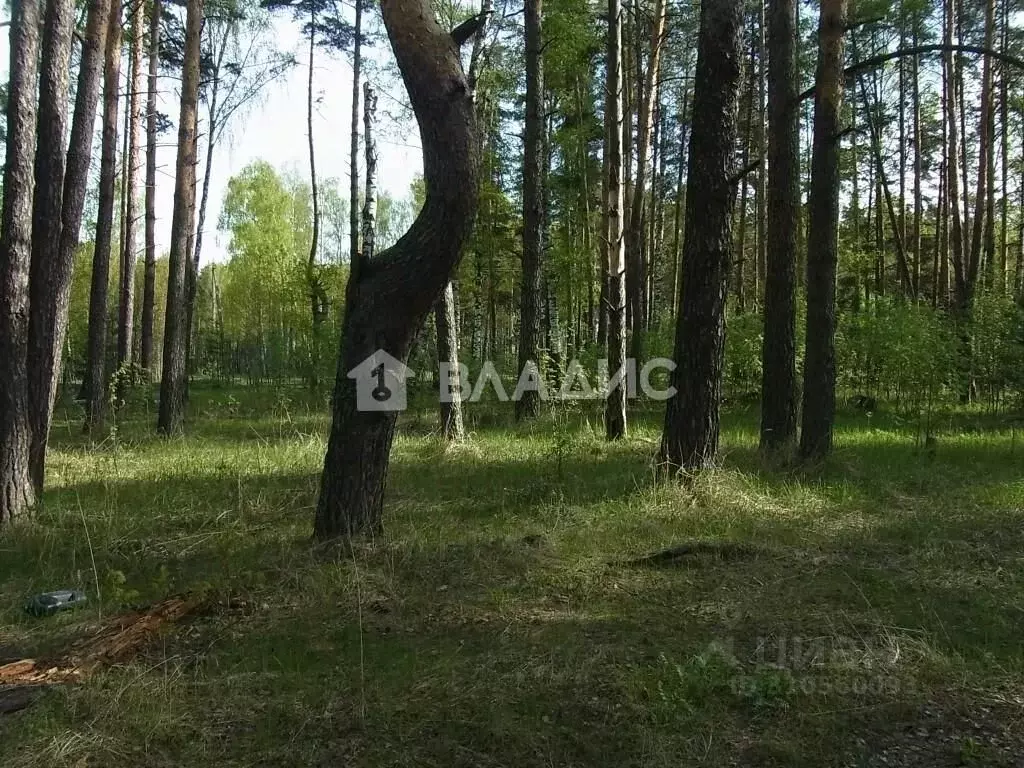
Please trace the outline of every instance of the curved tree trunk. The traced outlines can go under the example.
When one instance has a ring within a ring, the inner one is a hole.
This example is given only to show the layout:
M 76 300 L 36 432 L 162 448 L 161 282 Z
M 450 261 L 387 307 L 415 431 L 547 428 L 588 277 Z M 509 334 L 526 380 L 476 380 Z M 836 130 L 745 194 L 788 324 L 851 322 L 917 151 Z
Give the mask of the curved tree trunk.
M 835 403 L 836 370 L 834 341 L 835 333 L 835 285 L 838 255 L 839 185 L 839 145 L 842 120 L 844 35 L 847 11 L 847 0 L 823 0 L 819 21 L 819 48 L 816 78 L 814 130 L 808 227 L 807 286 L 807 322 L 801 441 L 800 454 L 804 459 L 821 460 L 831 451 Z
M 735 196 L 729 170 L 733 167 L 738 94 L 741 71 L 743 0 L 705 0 L 701 12 L 691 137 L 681 298 L 678 310 L 674 358 L 677 366 L 672 378 L 677 391 L 668 401 L 658 463 L 670 471 L 701 469 L 712 465 L 716 457 L 719 437 L 719 416 L 725 336 L 725 312 L 732 234 L 732 212 Z
M 381 5 L 384 22 L 419 125 L 423 150 L 426 202 L 410 229 L 394 246 L 361 267 L 350 292 L 342 333 L 340 358 L 333 401 L 333 417 L 316 513 L 315 536 L 322 540 L 348 537 L 381 529 L 384 489 L 397 412 L 361 410 L 352 373 L 380 350 L 400 361 L 407 359 L 413 337 L 436 302 L 457 265 L 463 246 L 471 231 L 478 201 L 478 143 L 473 105 L 455 41 L 437 23 L 428 0 L 383 0 Z
M 797 424 L 797 390 L 795 349 L 796 311 L 796 262 L 799 207 L 799 108 L 796 101 L 797 85 L 796 52 L 798 37 L 796 22 L 796 0 L 770 0 L 768 7 L 768 101 L 770 105 L 767 155 L 768 165 L 766 260 L 764 303 L 764 331 L 762 351 L 762 405 L 759 448 L 764 452 L 787 452 L 795 444 Z
M 87 431 L 98 430 L 104 422 L 107 396 L 106 385 L 107 313 L 109 268 L 112 247 L 118 130 L 119 75 L 121 56 L 121 0 L 111 0 L 104 58 L 104 83 L 99 195 L 90 298 L 88 332 L 88 356 L 86 377 L 83 386 L 86 402 L 86 415 L 85 426 Z
M 157 108 L 160 32 L 161 0 L 152 0 L 150 17 L 147 110 L 146 183 L 145 200 L 145 259 L 144 288 L 141 327 L 141 366 L 150 372 L 154 366 L 153 356 L 155 311 L 156 251 L 156 164 L 157 142 Z
M 0 245 L 0 357 L 4 361 L 0 367 L 0 526 L 28 512 L 35 500 L 29 470 L 29 456 L 31 427 L 28 416 L 27 343 L 29 300 L 28 288 L 32 254 L 33 168 L 36 138 L 36 89 L 39 42 L 39 5 L 34 2 L 13 3 L 10 42 L 10 75 L 7 106 L 7 128 Z
M 196 125 L 200 76 L 200 39 L 203 17 L 203 0 L 189 0 L 187 10 L 184 65 L 181 92 L 173 215 L 172 219 L 161 387 L 158 428 L 161 433 L 168 435 L 181 431 L 187 403 L 188 287 L 188 273 L 191 268 L 189 247 L 194 225 L 196 169 Z
M 33 217 L 28 346 L 29 418 L 32 430 L 30 461 L 32 480 L 37 495 L 42 494 L 45 469 L 45 457 L 53 404 L 59 382 L 61 357 L 74 252 L 63 258 L 60 248 L 65 169 L 65 147 L 72 33 L 74 21 L 74 4 L 69 0 L 52 0 L 46 4 L 41 61 Z
M 542 28 L 543 0 L 526 0 L 525 11 L 526 110 L 524 129 L 523 191 L 523 230 L 522 279 L 520 289 L 520 321 L 518 355 L 519 371 L 525 371 L 529 365 L 537 367 L 543 362 L 539 359 L 540 312 L 544 214 L 543 205 L 543 176 L 545 119 L 544 114 L 544 80 L 542 50 Z M 540 394 L 534 390 L 526 390 L 515 404 L 515 415 L 517 420 L 536 417 L 540 410 Z

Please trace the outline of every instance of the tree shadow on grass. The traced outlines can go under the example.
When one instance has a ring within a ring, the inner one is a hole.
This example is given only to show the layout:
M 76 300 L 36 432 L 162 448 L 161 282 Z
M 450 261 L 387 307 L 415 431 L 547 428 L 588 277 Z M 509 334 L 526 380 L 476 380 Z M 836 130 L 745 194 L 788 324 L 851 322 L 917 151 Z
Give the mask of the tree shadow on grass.
M 866 439 L 848 447 L 812 482 L 821 506 L 795 514 L 766 514 L 758 500 L 712 490 L 705 495 L 647 482 L 650 448 L 646 443 L 566 445 L 555 440 L 524 451 L 490 442 L 450 452 L 437 444 L 414 441 L 397 452 L 392 468 L 384 541 L 335 560 L 322 560 L 308 544 L 317 479 L 316 472 L 170 471 L 162 479 L 81 483 L 50 493 L 39 525 L 19 532 L 0 562 L 0 581 L 13 590 L 72 575 L 95 558 L 101 579 L 120 571 L 121 587 L 106 583 L 108 605 L 198 588 L 251 594 L 248 612 L 227 622 L 213 615 L 196 638 L 173 638 L 159 653 L 196 666 L 170 695 L 183 697 L 177 718 L 157 726 L 141 718 L 136 729 L 181 763 L 198 744 L 205 755 L 299 765 L 348 761 L 379 764 L 630 766 L 655 764 L 844 765 L 848 756 L 870 754 L 872 740 L 899 737 L 905 725 L 917 726 L 921 703 L 939 699 L 967 706 L 1021 680 L 1021 566 L 1024 532 L 1020 510 L 985 503 L 992 490 L 1016 481 L 1013 462 L 998 458 L 999 446 L 954 445 L 910 473 L 904 446 Z M 756 544 L 755 556 L 733 560 L 699 557 L 665 570 L 609 565 L 628 549 L 676 543 L 684 535 Z M 764 484 L 765 502 L 781 496 L 796 480 L 760 472 L 754 454 L 738 449 L 727 462 Z M 808 520 L 834 506 L 864 522 L 807 531 Z M 606 505 L 617 519 L 613 537 L 587 527 L 588 508 Z M 956 744 L 943 744 L 923 765 L 944 765 Z M 850 683 L 880 681 L 898 685 L 861 691 Z M 119 735 L 117 728 L 109 717 L 92 726 Z M 184 721 L 196 745 L 175 737 Z M 702 515 L 677 511 L 684 502 Z

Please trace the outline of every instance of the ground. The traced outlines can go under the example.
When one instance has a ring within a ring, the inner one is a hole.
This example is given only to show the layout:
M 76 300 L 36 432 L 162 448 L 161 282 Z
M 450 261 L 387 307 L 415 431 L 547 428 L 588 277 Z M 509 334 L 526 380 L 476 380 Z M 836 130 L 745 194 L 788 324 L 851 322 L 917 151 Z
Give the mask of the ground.
M 79 685 L 54 685 L 28 710 L 0 717 L 4 766 L 609 766 L 1022 766 L 1024 753 L 1024 448 L 1011 422 L 964 413 L 942 419 L 936 446 L 917 446 L 918 420 L 851 412 L 841 416 L 834 460 L 816 471 L 767 471 L 756 458 L 756 412 L 737 404 L 726 412 L 722 468 L 685 484 L 659 481 L 652 468 L 661 418 L 654 410 L 640 415 L 626 442 L 605 444 L 596 409 L 558 409 L 533 425 L 514 427 L 509 406 L 470 409 L 470 442 L 450 449 L 438 440 L 429 410 L 406 414 L 394 452 L 383 538 L 348 551 L 314 549 L 309 540 L 326 427 L 325 407 L 310 408 L 301 390 L 251 391 L 196 386 L 187 437 L 163 441 L 151 433 L 155 415 L 145 399 L 119 415 L 115 435 L 98 447 L 86 446 L 73 408 L 63 411 L 54 433 L 49 486 L 37 518 L 0 536 L 0 660 L 53 657 L 117 612 L 186 592 L 206 600 L 201 614 L 168 627 L 131 661 L 98 671 Z M 82 586 L 92 598 L 88 607 L 43 620 L 23 614 L 24 603 L 33 593 Z M 688 542 L 700 546 L 672 563 L 631 563 L 639 556 Z

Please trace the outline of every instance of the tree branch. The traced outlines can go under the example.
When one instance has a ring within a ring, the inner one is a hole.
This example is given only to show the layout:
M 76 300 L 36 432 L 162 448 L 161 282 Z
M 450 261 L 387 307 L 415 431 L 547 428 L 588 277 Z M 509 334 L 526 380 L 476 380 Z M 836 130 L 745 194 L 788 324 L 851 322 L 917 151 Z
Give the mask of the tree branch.
M 939 44 L 931 44 L 900 49 L 870 57 L 851 65 L 844 70 L 844 76 L 849 77 L 900 58 L 948 52 L 961 53 L 971 53 L 985 56 L 989 56 L 1024 71 L 1024 60 L 1004 52 L 976 45 L 955 44 L 951 45 Z M 803 101 L 813 96 L 815 91 L 814 85 L 798 95 L 798 101 Z
M 759 159 L 753 161 L 746 166 L 734 173 L 729 179 L 730 185 L 734 185 L 739 183 L 747 176 L 757 170 L 761 165 L 761 160 Z
M 450 34 L 455 43 L 457 48 L 460 48 L 480 31 L 486 24 L 492 12 L 488 10 L 485 11 L 463 22 L 454 28 Z

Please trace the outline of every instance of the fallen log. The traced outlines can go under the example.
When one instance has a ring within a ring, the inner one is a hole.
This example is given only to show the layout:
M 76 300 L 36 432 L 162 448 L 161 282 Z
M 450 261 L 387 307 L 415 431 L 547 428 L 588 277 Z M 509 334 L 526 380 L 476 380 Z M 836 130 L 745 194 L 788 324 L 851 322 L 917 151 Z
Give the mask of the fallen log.
M 78 682 L 100 668 L 125 662 L 134 657 L 164 626 L 181 620 L 198 611 L 204 601 L 192 596 L 179 596 L 167 599 L 144 610 L 119 615 L 105 621 L 96 633 L 75 643 L 68 652 L 52 661 L 41 661 L 33 659 L 22 659 L 0 666 L 0 686 L 8 686 L 0 691 L 6 694 L 21 687 L 37 687 L 48 684 Z

